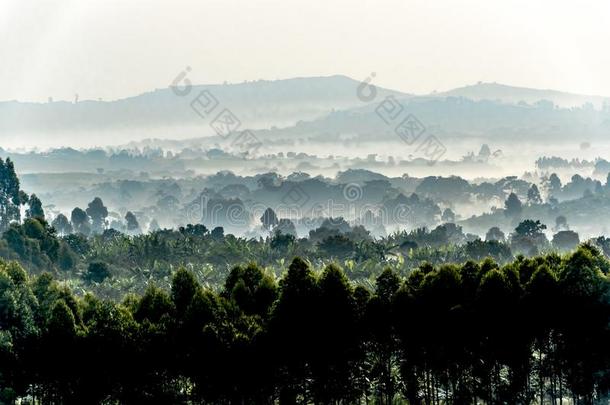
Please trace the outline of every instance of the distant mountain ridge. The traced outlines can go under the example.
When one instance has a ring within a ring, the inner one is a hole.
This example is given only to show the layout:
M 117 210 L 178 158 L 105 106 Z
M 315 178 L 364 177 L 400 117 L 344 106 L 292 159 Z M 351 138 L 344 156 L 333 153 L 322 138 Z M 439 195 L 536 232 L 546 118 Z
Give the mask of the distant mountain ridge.
M 542 100 L 552 101 L 555 105 L 565 108 L 578 107 L 590 102 L 596 108 L 602 108 L 605 103 L 610 103 L 610 98 L 601 96 L 591 95 L 584 95 L 548 89 L 539 89 L 513 86 L 496 83 L 486 83 L 480 82 L 476 84 L 457 88 L 445 92 L 433 94 L 434 96 L 441 97 L 464 97 L 475 101 L 486 100 L 498 101 L 515 104 L 522 102 L 533 104 Z
M 136 144 L 146 139 L 169 140 L 198 140 L 215 134 L 209 123 L 222 109 L 227 108 L 241 121 L 240 129 L 254 129 L 262 139 L 274 140 L 299 138 L 305 140 L 315 138 L 328 141 L 346 136 L 361 140 L 395 136 L 392 128 L 381 121 L 374 110 L 386 96 L 394 96 L 436 134 L 451 136 L 471 135 L 492 137 L 510 135 L 532 136 L 535 140 L 578 135 L 594 138 L 605 137 L 610 129 L 609 107 L 602 111 L 579 107 L 588 102 L 598 109 L 610 105 L 610 99 L 599 96 L 587 96 L 551 90 L 542 90 L 491 83 L 480 83 L 434 94 L 417 96 L 394 90 L 377 87 L 377 98 L 365 102 L 357 95 L 360 82 L 346 76 L 336 75 L 324 77 L 307 77 L 271 81 L 263 80 L 232 84 L 194 85 L 188 95 L 178 96 L 171 88 L 159 89 L 136 96 L 108 102 L 96 101 L 36 103 L 0 102 L 0 147 L 53 148 L 64 146 L 83 147 Z M 190 103 L 205 89 L 219 102 L 217 109 L 204 119 L 193 110 Z M 547 100 L 562 108 L 552 108 L 549 103 L 538 103 Z
M 259 127 L 261 123 L 272 125 L 291 125 L 298 121 L 317 118 L 336 109 L 347 109 L 364 104 L 357 97 L 357 89 L 360 82 L 344 76 L 337 76 L 298 78 L 272 81 L 263 80 L 232 84 L 193 85 L 188 95 L 182 96 L 176 95 L 171 88 L 159 89 L 132 97 L 107 102 L 88 100 L 73 103 L 64 101 L 44 103 L 24 103 L 16 101 L 0 102 L 0 133 L 11 131 L 45 131 L 166 126 L 200 124 L 202 119 L 192 110 L 190 103 L 205 89 L 219 102 L 219 108 L 229 108 L 247 127 Z M 405 96 L 402 92 L 378 88 L 380 96 L 392 95 Z
M 534 105 L 521 105 L 485 100 L 476 101 L 459 97 L 412 97 L 398 100 L 403 108 L 403 116 L 414 115 L 426 129 L 426 133 L 441 137 L 447 141 L 451 139 L 458 144 L 466 137 L 493 139 L 507 139 L 548 142 L 579 139 L 583 140 L 606 139 L 610 131 L 610 110 L 602 111 L 584 108 L 553 108 L 545 103 Z M 398 139 L 396 129 L 400 119 L 391 124 L 386 123 L 371 106 L 343 111 L 338 111 L 318 119 L 301 123 L 295 126 L 277 129 L 256 131 L 257 136 L 264 141 L 278 141 L 284 139 L 326 142 L 339 142 L 343 139 L 350 139 L 352 143 Z

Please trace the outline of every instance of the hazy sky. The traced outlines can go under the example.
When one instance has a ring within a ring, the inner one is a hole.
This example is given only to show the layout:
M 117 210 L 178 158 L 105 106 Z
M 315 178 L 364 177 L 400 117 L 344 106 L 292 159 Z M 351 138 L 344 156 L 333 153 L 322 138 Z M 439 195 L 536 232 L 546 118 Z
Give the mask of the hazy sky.
M 467 1 L 351 0 L 257 0 L 167 0 L 0 0 L 0 100 L 12 99 L 46 101 L 48 97 L 73 100 L 75 92 L 83 99 L 116 99 L 167 86 L 185 66 L 192 66 L 191 79 L 196 83 L 240 82 L 249 80 L 344 74 L 359 80 L 376 71 L 376 84 L 409 92 L 424 93 L 485 81 L 610 96 L 610 1 L 509 1 L 471 0 Z

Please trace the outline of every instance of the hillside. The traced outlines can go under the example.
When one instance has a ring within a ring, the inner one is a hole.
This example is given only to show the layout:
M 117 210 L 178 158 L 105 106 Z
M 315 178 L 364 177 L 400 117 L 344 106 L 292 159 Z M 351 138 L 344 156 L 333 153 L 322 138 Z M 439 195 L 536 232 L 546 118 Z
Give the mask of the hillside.
M 238 84 L 195 85 L 187 96 L 178 96 L 169 88 L 159 89 L 133 97 L 112 101 L 93 101 L 89 100 L 78 102 L 23 103 L 18 101 L 0 102 L 0 132 L 3 138 L 3 146 L 20 146 L 24 135 L 29 136 L 29 143 L 41 146 L 61 146 L 61 142 L 70 132 L 79 133 L 86 130 L 86 137 L 77 141 L 83 145 L 68 144 L 72 146 L 86 146 L 116 144 L 152 137 L 182 139 L 195 136 L 206 136 L 213 133 L 208 122 L 224 108 L 230 109 L 241 122 L 243 127 L 254 128 L 265 128 L 292 125 L 299 121 L 318 118 L 336 109 L 346 109 L 364 104 L 355 96 L 359 82 L 344 76 L 296 78 L 286 80 L 246 82 Z M 218 106 L 205 121 L 191 107 L 191 102 L 205 89 L 218 100 Z M 405 95 L 395 91 L 379 89 L 380 96 L 392 94 L 398 96 Z M 48 134 L 53 134 L 54 139 L 49 139 Z
M 502 102 L 516 104 L 522 102 L 529 104 L 533 104 L 539 101 L 544 100 L 551 101 L 556 105 L 564 108 L 579 107 L 587 103 L 591 103 L 596 108 L 602 108 L 606 102 L 610 102 L 610 98 L 606 97 L 577 94 L 547 89 L 546 90 L 512 86 L 496 83 L 485 83 L 479 82 L 479 83 L 450 90 L 446 92 L 436 94 L 436 96 L 445 97 L 462 97 L 474 100 L 497 100 Z

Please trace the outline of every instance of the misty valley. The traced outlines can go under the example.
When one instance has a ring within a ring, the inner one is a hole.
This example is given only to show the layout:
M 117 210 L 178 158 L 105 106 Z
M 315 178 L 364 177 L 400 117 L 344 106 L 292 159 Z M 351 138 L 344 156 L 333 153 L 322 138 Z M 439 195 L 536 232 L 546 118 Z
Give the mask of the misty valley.
M 424 97 L 373 87 L 374 98 L 360 94 L 359 86 L 373 86 L 341 76 L 170 88 L 123 100 L 33 103 L 0 102 L 1 130 L 8 134 L 0 146 L 0 403 L 21 404 L 409 404 L 607 404 L 610 387 L 610 164 L 603 151 L 610 124 L 608 99 L 482 83 Z
M 609 0 L 411 1 L 213 0 L 0 0 L 0 405 L 610 405 L 610 52 Z

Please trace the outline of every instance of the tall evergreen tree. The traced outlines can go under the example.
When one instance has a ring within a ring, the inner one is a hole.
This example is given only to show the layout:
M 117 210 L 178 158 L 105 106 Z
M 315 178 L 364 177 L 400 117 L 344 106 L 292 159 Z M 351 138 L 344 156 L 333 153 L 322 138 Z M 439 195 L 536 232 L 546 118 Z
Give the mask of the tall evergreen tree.
M 64 236 L 69 234 L 72 233 L 73 229 L 72 225 L 68 219 L 64 214 L 60 214 L 53 220 L 51 225 L 56 229 L 60 236 Z
M 28 200 L 28 208 L 26 211 L 26 218 L 40 218 L 44 219 L 45 215 L 41 200 L 35 195 L 37 194 L 32 194 Z
M 91 218 L 92 222 L 92 231 L 95 233 L 102 233 L 106 227 L 106 219 L 108 216 L 108 209 L 104 205 L 103 201 L 99 197 L 95 197 L 93 201 L 89 203 L 88 207 L 86 210 L 87 215 Z
M 0 157 L 0 232 L 6 231 L 12 222 L 19 222 L 21 219 L 21 214 L 20 207 L 22 203 L 23 194 L 20 190 L 20 183 L 15 171 L 14 164 L 8 157 L 4 163 Z
M 85 211 L 77 207 L 71 212 L 71 221 L 74 231 L 74 232 L 84 234 L 82 235 L 88 236 L 91 231 L 89 220 L 89 217 Z

